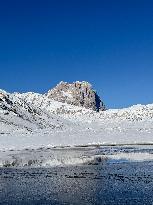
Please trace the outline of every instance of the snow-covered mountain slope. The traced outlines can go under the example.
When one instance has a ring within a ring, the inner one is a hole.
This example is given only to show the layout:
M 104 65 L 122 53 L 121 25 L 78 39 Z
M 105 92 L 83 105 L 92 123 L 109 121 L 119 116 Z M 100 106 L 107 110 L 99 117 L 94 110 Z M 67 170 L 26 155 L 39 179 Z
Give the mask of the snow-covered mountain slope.
M 91 109 L 87 109 L 82 107 L 72 105 L 65 103 L 59 102 L 49 98 L 45 95 L 30 92 L 21 94 L 19 93 L 8 93 L 0 89 L 0 149 L 20 149 L 30 147 L 36 148 L 44 146 L 70 146 L 79 145 L 102 144 L 120 144 L 153 143 L 153 104 L 147 105 L 138 105 L 123 109 L 118 109 L 96 112 Z

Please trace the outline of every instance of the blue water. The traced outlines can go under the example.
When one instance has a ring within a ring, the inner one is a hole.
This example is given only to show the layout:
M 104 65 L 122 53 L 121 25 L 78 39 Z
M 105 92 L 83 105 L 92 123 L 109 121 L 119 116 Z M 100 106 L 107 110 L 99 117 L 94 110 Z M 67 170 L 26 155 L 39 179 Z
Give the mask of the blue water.
M 45 205 L 54 204 L 109 204 L 153 204 L 153 162 L 148 162 L 142 163 L 107 164 L 99 166 L 99 165 L 84 166 L 42 169 L 44 168 L 22 169 L 18 169 L 6 168 L 0 169 L 0 204 L 9 204 L 13 205 L 20 204 L 47 204 Z
M 55 167 L 47 168 L 0 168 L 0 204 L 3 205 L 7 204 L 10 205 L 49 205 L 62 205 L 66 204 L 71 205 L 75 204 L 84 205 L 106 205 L 117 204 L 121 205 L 128 204 L 137 205 L 135 204 L 148 205 L 153 205 L 153 161 L 137 162 L 110 163 L 106 161 L 96 164 L 92 164 L 76 166 Z

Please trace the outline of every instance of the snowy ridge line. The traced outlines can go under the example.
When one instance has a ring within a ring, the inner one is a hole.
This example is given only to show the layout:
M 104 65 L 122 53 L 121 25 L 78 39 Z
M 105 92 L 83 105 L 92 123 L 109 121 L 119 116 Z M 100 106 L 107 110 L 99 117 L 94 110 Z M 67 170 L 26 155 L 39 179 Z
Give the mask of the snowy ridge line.
M 110 109 L 105 111 L 101 111 L 98 113 L 90 109 L 88 109 L 81 107 L 60 102 L 54 100 L 49 98 L 45 95 L 40 94 L 36 93 L 29 92 L 27 93 L 22 93 L 24 94 L 16 93 L 8 94 L 9 98 L 12 100 L 21 107 L 25 108 L 29 106 L 32 108 L 31 111 L 34 110 L 36 113 L 41 114 L 45 112 L 47 113 L 63 116 L 61 117 L 71 118 L 75 120 L 92 120 L 92 121 L 100 119 L 101 120 L 117 119 L 117 118 L 121 119 L 125 119 L 133 121 L 141 120 L 145 118 L 152 119 L 153 117 L 153 104 L 143 105 L 135 105 L 128 108 L 118 109 Z
M 134 145 L 138 144 L 149 145 L 153 145 L 153 104 L 145 105 L 136 105 L 128 108 L 120 109 L 112 109 L 98 112 L 78 106 L 67 104 L 68 103 L 59 102 L 49 98 L 45 95 L 31 92 L 27 93 L 8 93 L 0 89 L 0 150 L 18 149 L 22 150 L 22 149 L 30 147 L 35 149 L 41 146 L 61 147 L 88 146 L 99 146 Z

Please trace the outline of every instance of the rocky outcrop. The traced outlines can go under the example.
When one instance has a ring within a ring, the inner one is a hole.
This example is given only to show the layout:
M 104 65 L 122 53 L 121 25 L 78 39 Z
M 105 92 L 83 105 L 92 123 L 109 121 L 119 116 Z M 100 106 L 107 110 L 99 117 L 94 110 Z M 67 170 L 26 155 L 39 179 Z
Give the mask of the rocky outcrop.
M 91 84 L 87 82 L 83 81 L 81 82 L 77 81 L 73 83 L 69 83 L 61 81 L 56 87 L 48 91 L 48 93 L 46 94 L 48 98 L 50 98 L 60 102 L 68 103 L 69 104 L 83 107 L 97 111 L 101 110 L 105 110 L 105 108 L 104 104 L 100 98 L 97 94 L 95 90 L 93 90 Z

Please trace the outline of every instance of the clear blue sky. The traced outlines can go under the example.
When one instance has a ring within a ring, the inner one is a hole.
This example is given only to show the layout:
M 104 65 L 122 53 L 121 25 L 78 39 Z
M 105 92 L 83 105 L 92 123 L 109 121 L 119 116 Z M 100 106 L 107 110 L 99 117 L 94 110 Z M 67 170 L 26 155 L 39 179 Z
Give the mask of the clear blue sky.
M 18 91 L 22 92 L 31 91 L 43 93 L 57 84 L 61 80 L 70 82 L 78 80 L 85 80 L 91 82 L 106 104 L 110 108 L 118 108 L 140 103 L 142 104 L 153 103 L 153 0 L 67 0 L 5 0 L 0 2 L 0 88 L 10 92 L 14 91 Z

